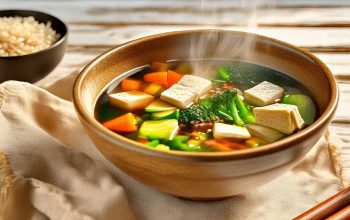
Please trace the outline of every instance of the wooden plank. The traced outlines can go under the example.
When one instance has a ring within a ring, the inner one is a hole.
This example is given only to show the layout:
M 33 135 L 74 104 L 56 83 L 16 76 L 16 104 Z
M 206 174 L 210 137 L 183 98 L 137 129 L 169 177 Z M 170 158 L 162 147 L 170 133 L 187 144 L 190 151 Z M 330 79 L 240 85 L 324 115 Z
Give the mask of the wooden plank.
M 62 18 L 69 23 L 82 24 L 90 23 L 115 25 L 156 24 L 173 25 L 190 24 L 204 25 L 202 24 L 244 25 L 254 23 L 258 23 L 262 25 L 294 25 L 298 26 L 302 25 L 311 26 L 333 25 L 341 27 L 350 25 L 350 7 L 344 7 L 344 5 L 350 5 L 348 1 L 339 1 L 338 3 L 329 1 L 324 1 L 324 7 L 320 4 L 311 1 L 303 5 L 301 0 L 298 5 L 292 7 L 292 1 L 285 1 L 284 4 L 277 1 L 270 1 L 277 4 L 266 3 L 262 5 L 255 11 L 253 3 L 238 1 L 157 1 L 84 1 L 84 4 L 80 1 L 35 1 L 31 0 L 27 1 L 14 1 L 6 0 L 1 2 L 0 9 L 12 8 L 16 9 L 23 8 L 46 11 Z
M 334 123 L 349 123 L 350 125 L 350 116 L 349 112 L 350 104 L 350 81 L 346 82 L 338 82 L 339 90 L 340 94 L 339 98 L 339 102 L 337 110 L 335 116 L 333 120 Z
M 343 82 L 349 82 L 350 80 L 350 53 L 314 53 L 317 57 L 323 61 L 329 67 L 332 72 L 336 77 L 338 81 Z
M 71 46 L 77 46 L 81 45 L 88 46 L 111 46 L 116 45 L 135 39 L 149 35 L 165 32 L 182 30 L 199 29 L 204 27 L 190 26 L 185 25 L 179 26 L 152 26 L 154 25 L 146 26 L 118 26 L 120 27 L 113 26 L 79 25 L 70 25 L 70 38 L 69 42 Z M 330 51 L 338 49 L 346 50 L 350 50 L 350 28 L 344 28 L 340 29 L 336 28 L 306 28 L 286 27 L 282 28 L 274 27 L 253 28 L 235 27 L 230 28 L 225 28 L 223 29 L 232 30 L 247 31 L 267 36 L 285 41 L 295 45 L 307 48 L 328 48 L 329 46 Z

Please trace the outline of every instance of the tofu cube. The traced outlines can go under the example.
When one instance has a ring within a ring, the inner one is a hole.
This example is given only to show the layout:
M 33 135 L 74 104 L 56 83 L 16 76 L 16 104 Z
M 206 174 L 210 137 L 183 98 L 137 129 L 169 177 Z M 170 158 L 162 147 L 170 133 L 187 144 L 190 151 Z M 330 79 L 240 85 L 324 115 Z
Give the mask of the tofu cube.
M 256 106 L 264 106 L 275 103 L 277 99 L 281 99 L 284 93 L 284 89 L 283 88 L 266 81 L 263 82 L 249 89 L 244 91 L 244 97 L 247 102 Z
M 175 84 L 173 86 L 161 93 L 160 99 L 171 104 L 176 106 L 179 108 L 185 108 L 195 101 L 197 97 L 197 95 L 193 90 L 193 89 L 183 86 Z
M 195 92 L 196 90 L 197 95 L 200 97 L 204 95 L 212 88 L 212 84 L 211 81 L 201 77 L 193 75 L 184 75 L 178 82 L 177 84 L 187 87 L 192 88 Z
M 213 132 L 214 138 L 217 139 L 222 139 L 226 138 L 235 139 L 248 139 L 252 137 L 247 129 L 248 128 L 238 126 L 236 125 L 232 125 L 221 123 L 214 123 Z
M 275 129 L 264 126 L 263 126 L 256 124 L 248 124 L 246 126 L 248 130 L 251 135 L 257 137 L 266 141 L 269 143 L 275 142 L 276 141 L 286 136 L 287 135 Z
M 254 108 L 254 112 L 257 124 L 275 129 L 282 132 L 286 134 L 290 134 L 294 132 L 298 128 L 303 128 L 304 122 L 299 113 L 297 106 L 288 104 L 275 103 L 277 104 L 274 104 L 262 107 L 258 107 Z
M 138 109 L 142 109 L 146 107 L 147 105 L 153 101 L 154 97 L 144 92 L 133 90 L 131 91 L 123 92 L 110 94 L 109 96 L 109 100 L 110 104 L 120 108 L 122 108 L 130 111 Z

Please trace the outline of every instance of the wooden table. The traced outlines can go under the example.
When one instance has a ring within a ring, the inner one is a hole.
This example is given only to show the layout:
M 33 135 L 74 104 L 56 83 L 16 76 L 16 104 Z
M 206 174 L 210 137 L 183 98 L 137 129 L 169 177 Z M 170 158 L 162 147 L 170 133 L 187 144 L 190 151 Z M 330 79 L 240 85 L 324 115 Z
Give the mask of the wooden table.
M 338 110 L 330 128 L 329 136 L 330 150 L 335 142 L 337 149 L 341 151 L 339 158 L 344 167 L 339 174 L 345 178 L 343 184 L 348 186 L 350 178 L 350 115 L 349 111 L 350 103 L 350 1 L 342 0 L 335 1 L 329 0 L 275 0 L 276 4 L 262 5 L 254 11 L 253 4 L 248 4 L 249 1 L 199 0 L 185 0 L 171 1 L 165 0 L 121 1 L 85 1 L 79 0 L 71 1 L 65 0 L 43 1 L 19 0 L 1 0 L 0 9 L 22 8 L 46 11 L 63 19 L 69 26 L 70 32 L 67 53 L 58 68 L 38 84 L 46 85 L 70 74 L 74 74 L 89 61 L 104 51 L 121 43 L 144 36 L 161 32 L 188 29 L 211 27 L 249 31 L 279 39 L 309 50 L 326 63 L 337 78 L 340 92 L 340 101 Z M 60 95 L 67 98 L 70 93 Z

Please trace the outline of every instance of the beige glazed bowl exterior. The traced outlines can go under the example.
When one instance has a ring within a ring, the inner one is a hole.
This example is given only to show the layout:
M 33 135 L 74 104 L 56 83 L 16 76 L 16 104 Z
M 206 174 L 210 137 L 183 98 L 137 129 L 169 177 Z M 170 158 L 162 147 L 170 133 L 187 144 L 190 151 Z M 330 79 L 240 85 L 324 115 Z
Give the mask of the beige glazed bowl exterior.
M 216 30 L 192 30 L 167 33 L 142 38 L 111 49 L 98 57 L 85 67 L 76 80 L 73 93 L 73 99 L 76 110 L 82 123 L 91 139 L 104 156 L 119 168 L 132 177 L 161 191 L 177 196 L 198 199 L 210 199 L 221 198 L 239 194 L 253 190 L 274 179 L 292 168 L 301 161 L 325 131 L 333 116 L 338 102 L 338 91 L 335 79 L 327 67 L 313 55 L 296 47 L 280 41 L 261 36 L 243 32 Z M 153 149 L 128 139 L 105 128 L 94 118 L 94 111 L 95 103 L 99 95 L 109 82 L 122 73 L 136 67 L 148 64 L 153 61 L 163 61 L 175 59 L 185 60 L 189 58 L 191 42 L 198 37 L 208 37 L 214 34 L 217 38 L 217 43 L 224 39 L 229 39 L 233 42 L 244 39 L 251 41 L 249 56 L 242 56 L 232 53 L 213 51 L 213 46 L 205 52 L 209 58 L 215 53 L 215 58 L 241 60 L 263 65 L 277 70 L 291 76 L 304 84 L 312 93 L 320 111 L 320 116 L 317 121 L 307 128 L 284 139 L 257 149 L 251 149 L 229 152 L 207 152 L 197 153 L 173 151 L 166 152 Z

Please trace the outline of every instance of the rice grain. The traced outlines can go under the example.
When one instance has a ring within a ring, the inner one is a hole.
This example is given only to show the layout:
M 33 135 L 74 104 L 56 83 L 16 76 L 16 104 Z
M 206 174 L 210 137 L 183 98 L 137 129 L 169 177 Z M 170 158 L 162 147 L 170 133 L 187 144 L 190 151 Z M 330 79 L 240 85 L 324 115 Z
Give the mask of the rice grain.
M 45 49 L 56 43 L 61 36 L 57 33 L 51 27 L 51 22 L 48 21 L 46 24 L 37 22 L 32 16 L 28 17 L 17 17 L 0 17 L 0 56 L 19 56 L 37 52 Z

